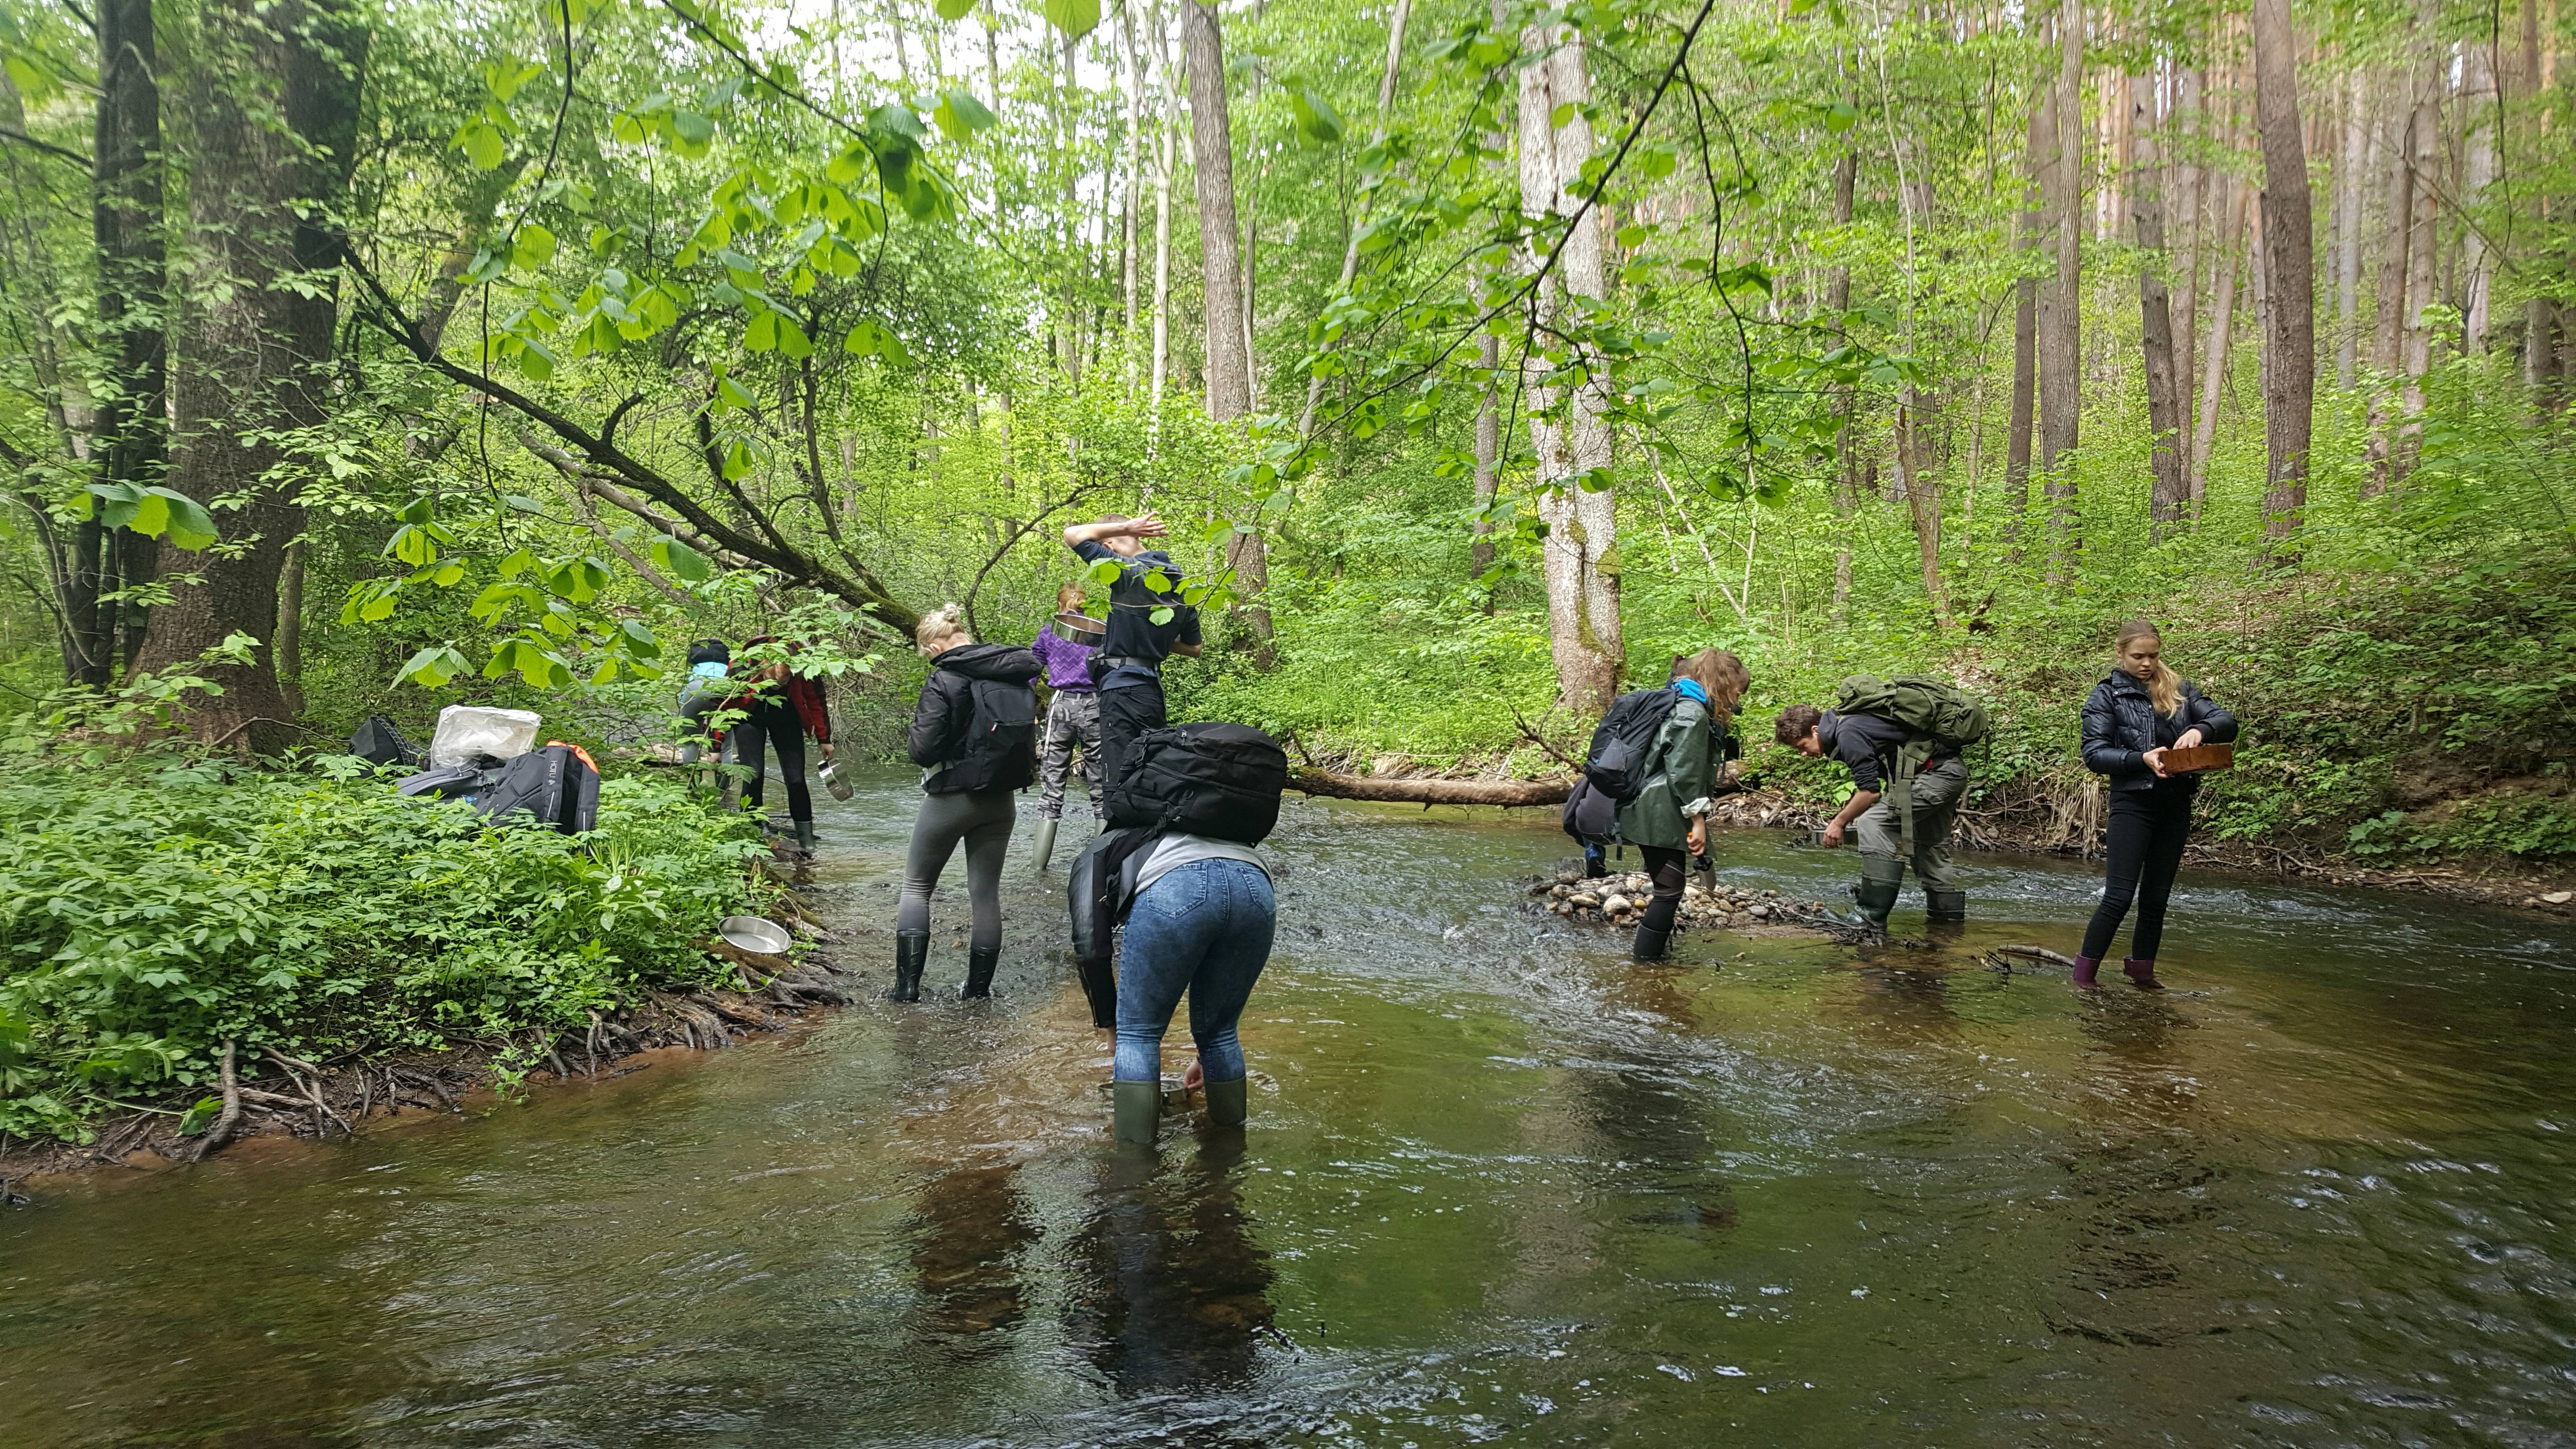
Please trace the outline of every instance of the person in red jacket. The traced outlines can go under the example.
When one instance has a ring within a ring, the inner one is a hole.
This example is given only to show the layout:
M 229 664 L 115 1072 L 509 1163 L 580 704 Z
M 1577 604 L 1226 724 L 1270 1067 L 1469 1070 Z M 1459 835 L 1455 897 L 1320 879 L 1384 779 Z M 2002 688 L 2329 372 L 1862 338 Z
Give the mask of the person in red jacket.
M 810 857 L 816 846 L 812 800 L 804 769 L 804 738 L 810 732 L 826 762 L 833 757 L 828 712 L 820 682 L 796 672 L 786 658 L 798 652 L 795 644 L 770 634 L 747 640 L 744 652 L 754 658 L 767 657 L 772 661 L 744 676 L 745 689 L 723 707 L 744 714 L 733 728 L 739 762 L 753 771 L 744 798 L 754 810 L 763 804 L 765 778 L 764 743 L 777 755 L 792 825 L 799 847 Z

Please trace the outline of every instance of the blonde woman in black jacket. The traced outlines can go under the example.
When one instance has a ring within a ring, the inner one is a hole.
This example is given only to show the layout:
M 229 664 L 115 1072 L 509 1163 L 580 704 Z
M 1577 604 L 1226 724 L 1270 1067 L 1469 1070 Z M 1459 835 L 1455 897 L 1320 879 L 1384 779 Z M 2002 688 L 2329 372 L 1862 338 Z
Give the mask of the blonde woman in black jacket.
M 2117 633 L 2115 668 L 2094 690 L 2082 709 L 2082 755 L 2087 768 L 2107 777 L 2110 795 L 2104 894 L 2088 926 L 2073 974 L 2076 987 L 2094 988 L 2098 966 L 2134 899 L 2137 918 L 2123 972 L 2142 990 L 2163 989 L 2153 970 L 2170 893 L 2187 841 L 2199 775 L 2167 772 L 2163 758 L 2168 749 L 2232 742 L 2239 732 L 2236 718 L 2163 663 L 2159 631 L 2146 621 L 2131 621 Z

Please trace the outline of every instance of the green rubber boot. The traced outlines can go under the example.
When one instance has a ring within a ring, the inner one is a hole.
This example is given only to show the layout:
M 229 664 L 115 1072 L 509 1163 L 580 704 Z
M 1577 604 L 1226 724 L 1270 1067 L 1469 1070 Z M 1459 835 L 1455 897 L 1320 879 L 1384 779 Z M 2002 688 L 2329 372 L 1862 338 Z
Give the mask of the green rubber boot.
M 1940 926 L 1960 926 L 1965 924 L 1967 917 L 1967 899 L 1965 891 L 1951 890 L 1926 890 L 1926 924 Z
M 1113 1124 L 1115 1141 L 1122 1146 L 1150 1148 L 1154 1146 L 1158 1131 L 1162 1089 L 1159 1081 L 1114 1081 L 1112 1085 Z
M 1042 873 L 1047 870 L 1060 821 L 1052 818 L 1041 818 L 1038 822 L 1033 847 L 1033 872 Z
M 1848 923 L 1885 934 L 1889 916 L 1897 900 L 1903 876 L 1903 862 L 1887 858 L 1864 856 L 1862 860 L 1862 880 L 1852 889 L 1857 909 L 1843 919 Z
M 1209 1121 L 1214 1125 L 1231 1127 L 1244 1125 L 1248 1116 L 1248 1078 L 1224 1082 L 1209 1080 L 1201 1084 L 1206 1100 Z
M 809 860 L 815 857 L 817 849 L 817 840 L 815 824 L 810 820 L 798 820 L 793 822 L 793 828 L 798 847 L 804 857 Z

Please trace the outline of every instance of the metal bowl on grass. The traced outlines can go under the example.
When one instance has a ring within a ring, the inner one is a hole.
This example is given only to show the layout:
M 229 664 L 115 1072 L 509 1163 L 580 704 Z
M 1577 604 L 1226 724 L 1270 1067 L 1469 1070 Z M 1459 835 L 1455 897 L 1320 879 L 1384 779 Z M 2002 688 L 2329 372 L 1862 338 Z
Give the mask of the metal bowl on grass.
M 719 936 L 727 943 L 743 951 L 760 955 L 783 956 L 791 949 L 792 939 L 788 931 L 773 922 L 758 917 L 737 915 L 725 918 L 719 925 Z

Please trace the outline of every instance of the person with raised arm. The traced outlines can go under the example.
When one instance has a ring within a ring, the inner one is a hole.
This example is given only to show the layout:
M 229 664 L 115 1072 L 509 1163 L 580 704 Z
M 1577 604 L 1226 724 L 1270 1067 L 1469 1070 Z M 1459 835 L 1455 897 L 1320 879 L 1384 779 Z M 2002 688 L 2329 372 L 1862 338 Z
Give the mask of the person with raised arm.
M 1139 735 L 1168 723 L 1162 672 L 1164 660 L 1174 654 L 1196 658 L 1202 650 L 1198 610 L 1181 601 L 1182 574 L 1165 550 L 1146 546 L 1169 530 L 1150 510 L 1134 517 L 1108 513 L 1093 523 L 1069 526 L 1062 534 L 1067 545 L 1089 564 L 1117 564 L 1100 651 L 1092 666 L 1098 681 L 1102 789 L 1115 789 L 1125 751 Z M 1155 622 L 1154 615 L 1168 610 L 1163 622 Z

